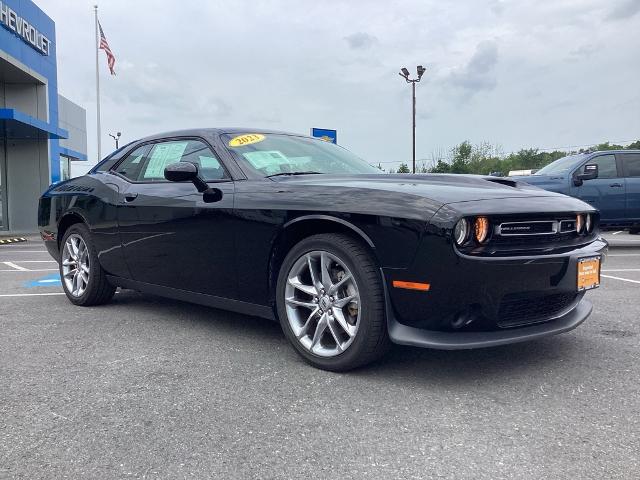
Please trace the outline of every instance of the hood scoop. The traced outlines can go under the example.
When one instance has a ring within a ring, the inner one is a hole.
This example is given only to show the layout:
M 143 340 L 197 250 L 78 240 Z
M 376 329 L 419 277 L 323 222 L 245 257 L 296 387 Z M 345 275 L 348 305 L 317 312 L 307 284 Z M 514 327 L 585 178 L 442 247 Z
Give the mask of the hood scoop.
M 519 183 L 514 180 L 509 179 L 501 177 L 484 177 L 484 179 L 491 182 L 496 183 L 514 188 L 518 188 L 518 184 Z

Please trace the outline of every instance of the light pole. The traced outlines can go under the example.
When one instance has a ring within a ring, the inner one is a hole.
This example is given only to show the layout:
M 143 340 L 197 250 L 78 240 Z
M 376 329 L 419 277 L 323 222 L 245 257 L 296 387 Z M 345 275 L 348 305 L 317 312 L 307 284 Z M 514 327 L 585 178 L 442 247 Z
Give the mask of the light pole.
M 420 82 L 421 79 L 426 70 L 422 65 L 417 65 L 417 79 L 410 79 L 409 77 L 410 73 L 407 68 L 402 68 L 399 74 L 401 76 L 406 80 L 406 82 L 412 84 L 412 148 L 413 152 L 412 173 L 416 172 L 415 138 L 416 126 L 416 83 Z
M 117 132 L 115 135 L 110 133 L 109 132 L 109 136 L 113 138 L 115 142 L 116 150 L 119 148 L 119 139 L 121 136 L 121 132 Z

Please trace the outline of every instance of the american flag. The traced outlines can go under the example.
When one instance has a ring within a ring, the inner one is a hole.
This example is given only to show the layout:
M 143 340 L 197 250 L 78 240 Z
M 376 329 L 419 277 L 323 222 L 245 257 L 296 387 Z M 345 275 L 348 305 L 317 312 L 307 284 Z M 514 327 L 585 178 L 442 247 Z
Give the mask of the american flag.
M 100 37 L 99 49 L 104 49 L 107 56 L 107 61 L 108 65 L 111 75 L 115 75 L 114 64 L 115 66 L 115 57 L 110 48 L 100 23 L 98 22 Z

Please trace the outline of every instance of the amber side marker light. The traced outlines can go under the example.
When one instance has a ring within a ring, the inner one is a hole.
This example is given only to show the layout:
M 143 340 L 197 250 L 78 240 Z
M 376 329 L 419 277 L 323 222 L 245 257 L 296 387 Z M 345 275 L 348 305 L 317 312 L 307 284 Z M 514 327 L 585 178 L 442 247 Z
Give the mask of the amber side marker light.
M 408 282 L 404 281 L 394 280 L 393 283 L 393 287 L 398 288 L 413 290 L 424 291 L 430 291 L 430 284 L 428 283 Z

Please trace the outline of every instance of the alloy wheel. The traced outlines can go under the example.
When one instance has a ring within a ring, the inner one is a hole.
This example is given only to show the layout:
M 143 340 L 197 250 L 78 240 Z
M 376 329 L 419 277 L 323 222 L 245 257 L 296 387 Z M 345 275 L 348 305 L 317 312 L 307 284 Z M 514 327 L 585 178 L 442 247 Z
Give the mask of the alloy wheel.
M 90 269 L 88 248 L 85 242 L 81 236 L 74 233 L 67 238 L 63 249 L 61 262 L 62 268 L 62 276 L 67 290 L 73 297 L 81 297 L 87 289 Z
M 341 354 L 352 344 L 357 334 L 361 312 L 359 291 L 354 277 L 344 262 L 335 255 L 326 251 L 318 250 L 306 253 L 295 262 L 288 273 L 285 291 L 285 307 L 288 322 L 296 338 L 304 348 L 316 355 L 324 357 L 331 357 Z

